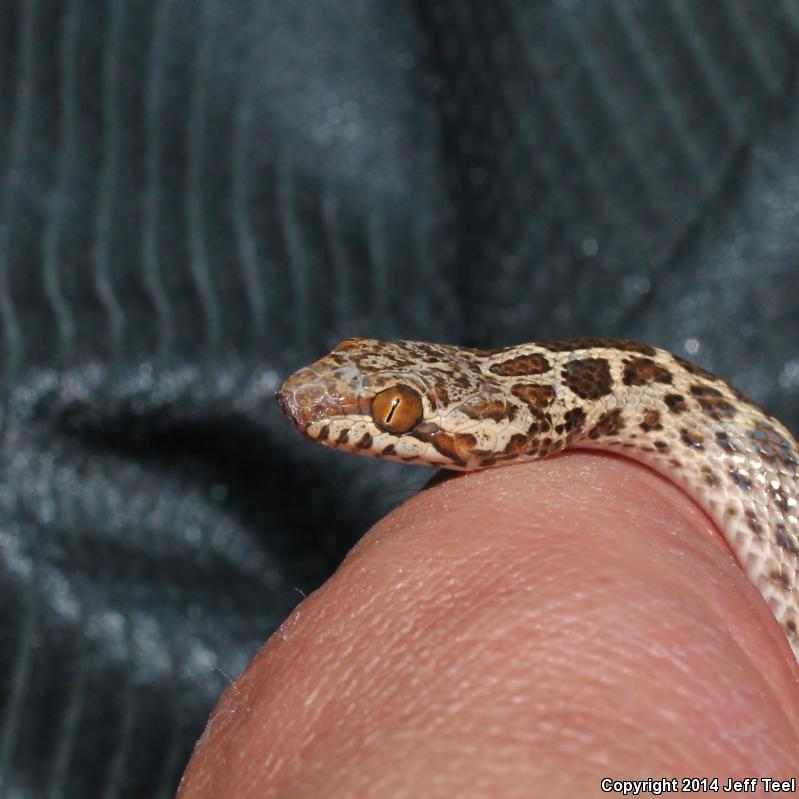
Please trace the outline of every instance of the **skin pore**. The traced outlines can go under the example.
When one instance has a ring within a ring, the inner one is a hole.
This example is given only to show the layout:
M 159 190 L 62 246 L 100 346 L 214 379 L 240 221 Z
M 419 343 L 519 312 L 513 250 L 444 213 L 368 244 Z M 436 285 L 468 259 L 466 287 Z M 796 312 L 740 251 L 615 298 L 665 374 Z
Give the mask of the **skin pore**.
M 570 797 L 598 795 L 601 778 L 706 777 L 794 777 L 799 769 L 799 669 L 779 626 L 709 519 L 677 487 L 637 463 L 602 453 L 574 452 L 551 459 L 462 475 L 429 488 L 396 509 L 367 533 L 328 582 L 298 607 L 219 702 L 187 768 L 179 794 L 180 799 L 272 797 Z

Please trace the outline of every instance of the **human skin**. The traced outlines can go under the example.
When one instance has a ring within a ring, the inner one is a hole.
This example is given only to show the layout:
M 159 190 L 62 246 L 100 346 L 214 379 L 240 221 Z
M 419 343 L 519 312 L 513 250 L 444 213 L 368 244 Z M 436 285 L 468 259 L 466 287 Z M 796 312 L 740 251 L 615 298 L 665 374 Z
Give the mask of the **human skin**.
M 729 777 L 793 777 L 799 775 L 799 670 L 780 628 L 711 521 L 680 489 L 638 463 L 602 453 L 575 452 L 537 462 L 461 475 L 423 491 L 376 524 L 353 549 L 334 575 L 294 611 L 220 700 L 185 772 L 180 799 L 274 797 L 568 797 L 599 796 L 601 778 L 719 777 L 721 790 Z

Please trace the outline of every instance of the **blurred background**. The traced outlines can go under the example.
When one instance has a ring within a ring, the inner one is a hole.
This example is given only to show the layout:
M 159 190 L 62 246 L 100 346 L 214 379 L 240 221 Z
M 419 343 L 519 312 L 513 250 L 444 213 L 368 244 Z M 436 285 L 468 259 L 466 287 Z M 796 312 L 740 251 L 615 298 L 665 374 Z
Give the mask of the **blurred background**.
M 419 338 L 484 347 L 577 335 L 625 336 L 661 345 L 728 378 L 796 430 L 799 425 L 799 0 L 713 2 L 622 0 L 406 0 L 5 0 L 0 8 L 0 459 L 0 797 L 170 797 L 216 699 L 303 596 L 323 583 L 364 530 L 427 481 L 428 471 L 346 457 L 309 445 L 282 419 L 272 396 L 281 379 L 348 336 Z

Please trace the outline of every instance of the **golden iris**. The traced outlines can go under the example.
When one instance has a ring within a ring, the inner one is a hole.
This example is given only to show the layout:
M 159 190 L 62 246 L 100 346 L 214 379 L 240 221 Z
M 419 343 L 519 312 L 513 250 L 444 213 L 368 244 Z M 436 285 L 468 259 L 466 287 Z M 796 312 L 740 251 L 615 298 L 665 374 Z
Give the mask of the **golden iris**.
M 386 389 L 375 395 L 371 403 L 371 414 L 373 420 L 380 429 L 396 434 L 406 433 L 415 427 L 421 419 L 423 414 L 423 406 L 420 396 L 415 390 L 403 385 L 399 385 Z

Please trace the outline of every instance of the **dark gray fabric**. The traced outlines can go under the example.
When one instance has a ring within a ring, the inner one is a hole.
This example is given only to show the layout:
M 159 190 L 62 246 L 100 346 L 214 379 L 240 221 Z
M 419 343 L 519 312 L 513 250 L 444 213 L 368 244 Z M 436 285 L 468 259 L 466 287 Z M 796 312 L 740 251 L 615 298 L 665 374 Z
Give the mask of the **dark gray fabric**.
M 169 797 L 215 699 L 296 603 L 330 574 L 347 549 L 376 518 L 411 494 L 429 474 L 317 451 L 289 429 L 272 398 L 282 376 L 351 335 L 416 338 L 489 346 L 567 335 L 627 336 L 663 345 L 726 376 L 799 430 L 799 87 L 799 0 L 758 4 L 628 0 L 521 2 L 331 0 L 8 0 L 0 13 L 0 340 L 2 349 L 0 535 L 0 793 L 11 797 Z

